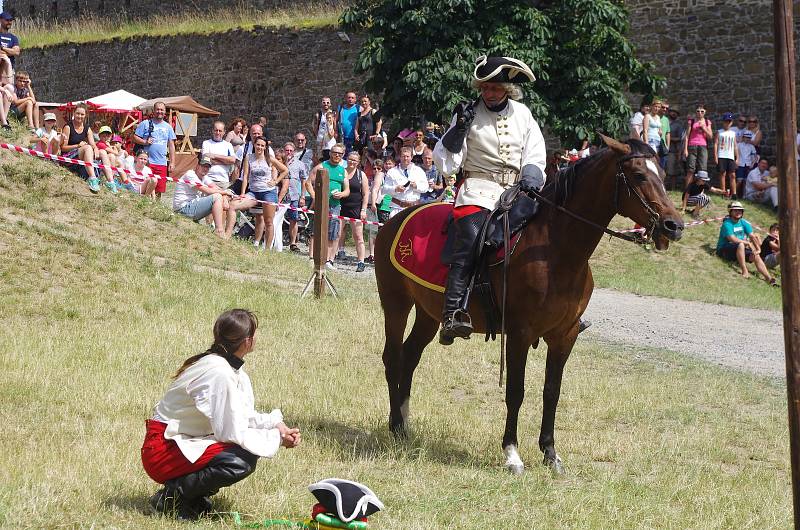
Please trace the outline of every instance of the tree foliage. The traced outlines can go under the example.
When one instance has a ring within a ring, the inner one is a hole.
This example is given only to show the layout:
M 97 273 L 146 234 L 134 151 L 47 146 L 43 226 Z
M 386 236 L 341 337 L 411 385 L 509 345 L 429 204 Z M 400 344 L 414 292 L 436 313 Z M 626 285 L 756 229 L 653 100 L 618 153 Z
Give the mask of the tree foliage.
M 626 100 L 626 92 L 652 95 L 663 87 L 664 81 L 653 73 L 651 65 L 638 61 L 627 38 L 628 16 L 622 0 L 361 0 L 344 11 L 340 20 L 345 29 L 364 33 L 366 37 L 357 59 L 356 72 L 366 74 L 366 89 L 381 95 L 383 112 L 407 126 L 415 116 L 447 118 L 457 101 L 477 97 L 470 83 L 475 58 L 483 54 L 512 56 L 526 62 L 536 74 L 537 82 L 524 86 L 525 102 L 539 122 L 570 145 L 586 138 L 592 139 L 596 130 L 618 134 L 625 130 L 631 109 Z

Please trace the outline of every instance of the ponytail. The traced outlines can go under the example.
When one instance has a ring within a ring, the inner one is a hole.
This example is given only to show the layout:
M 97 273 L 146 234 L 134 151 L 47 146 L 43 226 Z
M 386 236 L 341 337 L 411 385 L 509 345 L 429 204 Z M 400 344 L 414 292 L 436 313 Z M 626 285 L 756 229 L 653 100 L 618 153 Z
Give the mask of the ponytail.
M 178 378 L 183 372 L 205 356 L 215 354 L 222 356 L 233 355 L 247 339 L 253 337 L 258 325 L 257 317 L 250 311 L 243 309 L 232 309 L 221 314 L 214 323 L 214 342 L 205 352 L 191 356 L 185 360 L 173 377 Z

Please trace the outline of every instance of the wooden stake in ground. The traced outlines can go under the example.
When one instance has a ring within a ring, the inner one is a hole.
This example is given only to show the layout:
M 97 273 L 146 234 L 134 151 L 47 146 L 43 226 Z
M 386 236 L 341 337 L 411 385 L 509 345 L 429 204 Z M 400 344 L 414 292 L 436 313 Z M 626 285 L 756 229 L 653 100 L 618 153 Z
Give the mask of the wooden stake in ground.
M 314 223 L 313 230 L 314 240 L 312 248 L 314 260 L 314 271 L 312 275 L 301 294 L 301 298 L 305 296 L 313 282 L 315 298 L 321 298 L 325 293 L 326 284 L 335 298 L 337 294 L 336 290 L 326 275 L 326 264 L 328 253 L 329 197 L 330 192 L 328 171 L 324 167 L 317 172 L 314 185 L 315 196 L 313 205 L 314 213 Z
M 797 266 L 800 252 L 800 208 L 797 165 L 795 80 L 796 70 L 794 46 L 792 1 L 788 0 L 773 0 L 776 96 L 777 146 L 780 180 L 779 184 L 780 260 L 783 302 L 784 334 L 786 363 L 789 427 L 795 529 L 800 528 L 800 271 Z

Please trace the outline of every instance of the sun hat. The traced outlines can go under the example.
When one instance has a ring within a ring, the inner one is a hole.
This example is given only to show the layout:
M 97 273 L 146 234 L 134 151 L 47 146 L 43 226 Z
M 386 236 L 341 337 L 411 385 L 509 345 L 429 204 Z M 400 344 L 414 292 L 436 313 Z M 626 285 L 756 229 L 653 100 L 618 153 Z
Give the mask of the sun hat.
M 108 126 L 103 126 L 99 128 L 98 134 L 108 133 L 109 134 L 113 134 L 113 133 L 112 129 Z
M 700 170 L 694 175 L 699 179 L 707 182 L 710 181 L 710 178 L 707 171 Z
M 744 211 L 744 208 L 741 202 L 737 201 L 732 201 L 728 206 L 728 210 L 739 210 Z
M 57 119 L 55 114 L 53 113 L 51 113 L 47 112 L 49 113 L 45 113 L 43 117 L 43 121 L 54 121 Z
M 213 164 L 210 157 L 206 155 L 203 155 L 199 158 L 198 163 L 199 165 L 208 166 L 212 166 Z
M 114 135 L 111 140 L 112 143 L 119 142 L 117 143 L 122 143 L 122 139 L 121 136 L 117 135 Z

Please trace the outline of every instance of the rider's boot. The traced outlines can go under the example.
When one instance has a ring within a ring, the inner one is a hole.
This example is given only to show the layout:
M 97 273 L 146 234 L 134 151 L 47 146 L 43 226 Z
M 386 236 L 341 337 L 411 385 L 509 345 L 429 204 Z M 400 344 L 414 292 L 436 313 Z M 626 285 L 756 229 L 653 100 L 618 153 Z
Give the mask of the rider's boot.
M 454 222 L 452 228 L 456 234 L 444 296 L 444 305 L 439 342 L 443 345 L 451 345 L 456 337 L 469 338 L 473 330 L 470 316 L 467 311 L 468 301 L 468 288 L 475 265 L 475 253 L 477 241 L 484 221 L 489 213 L 487 209 L 464 217 Z

